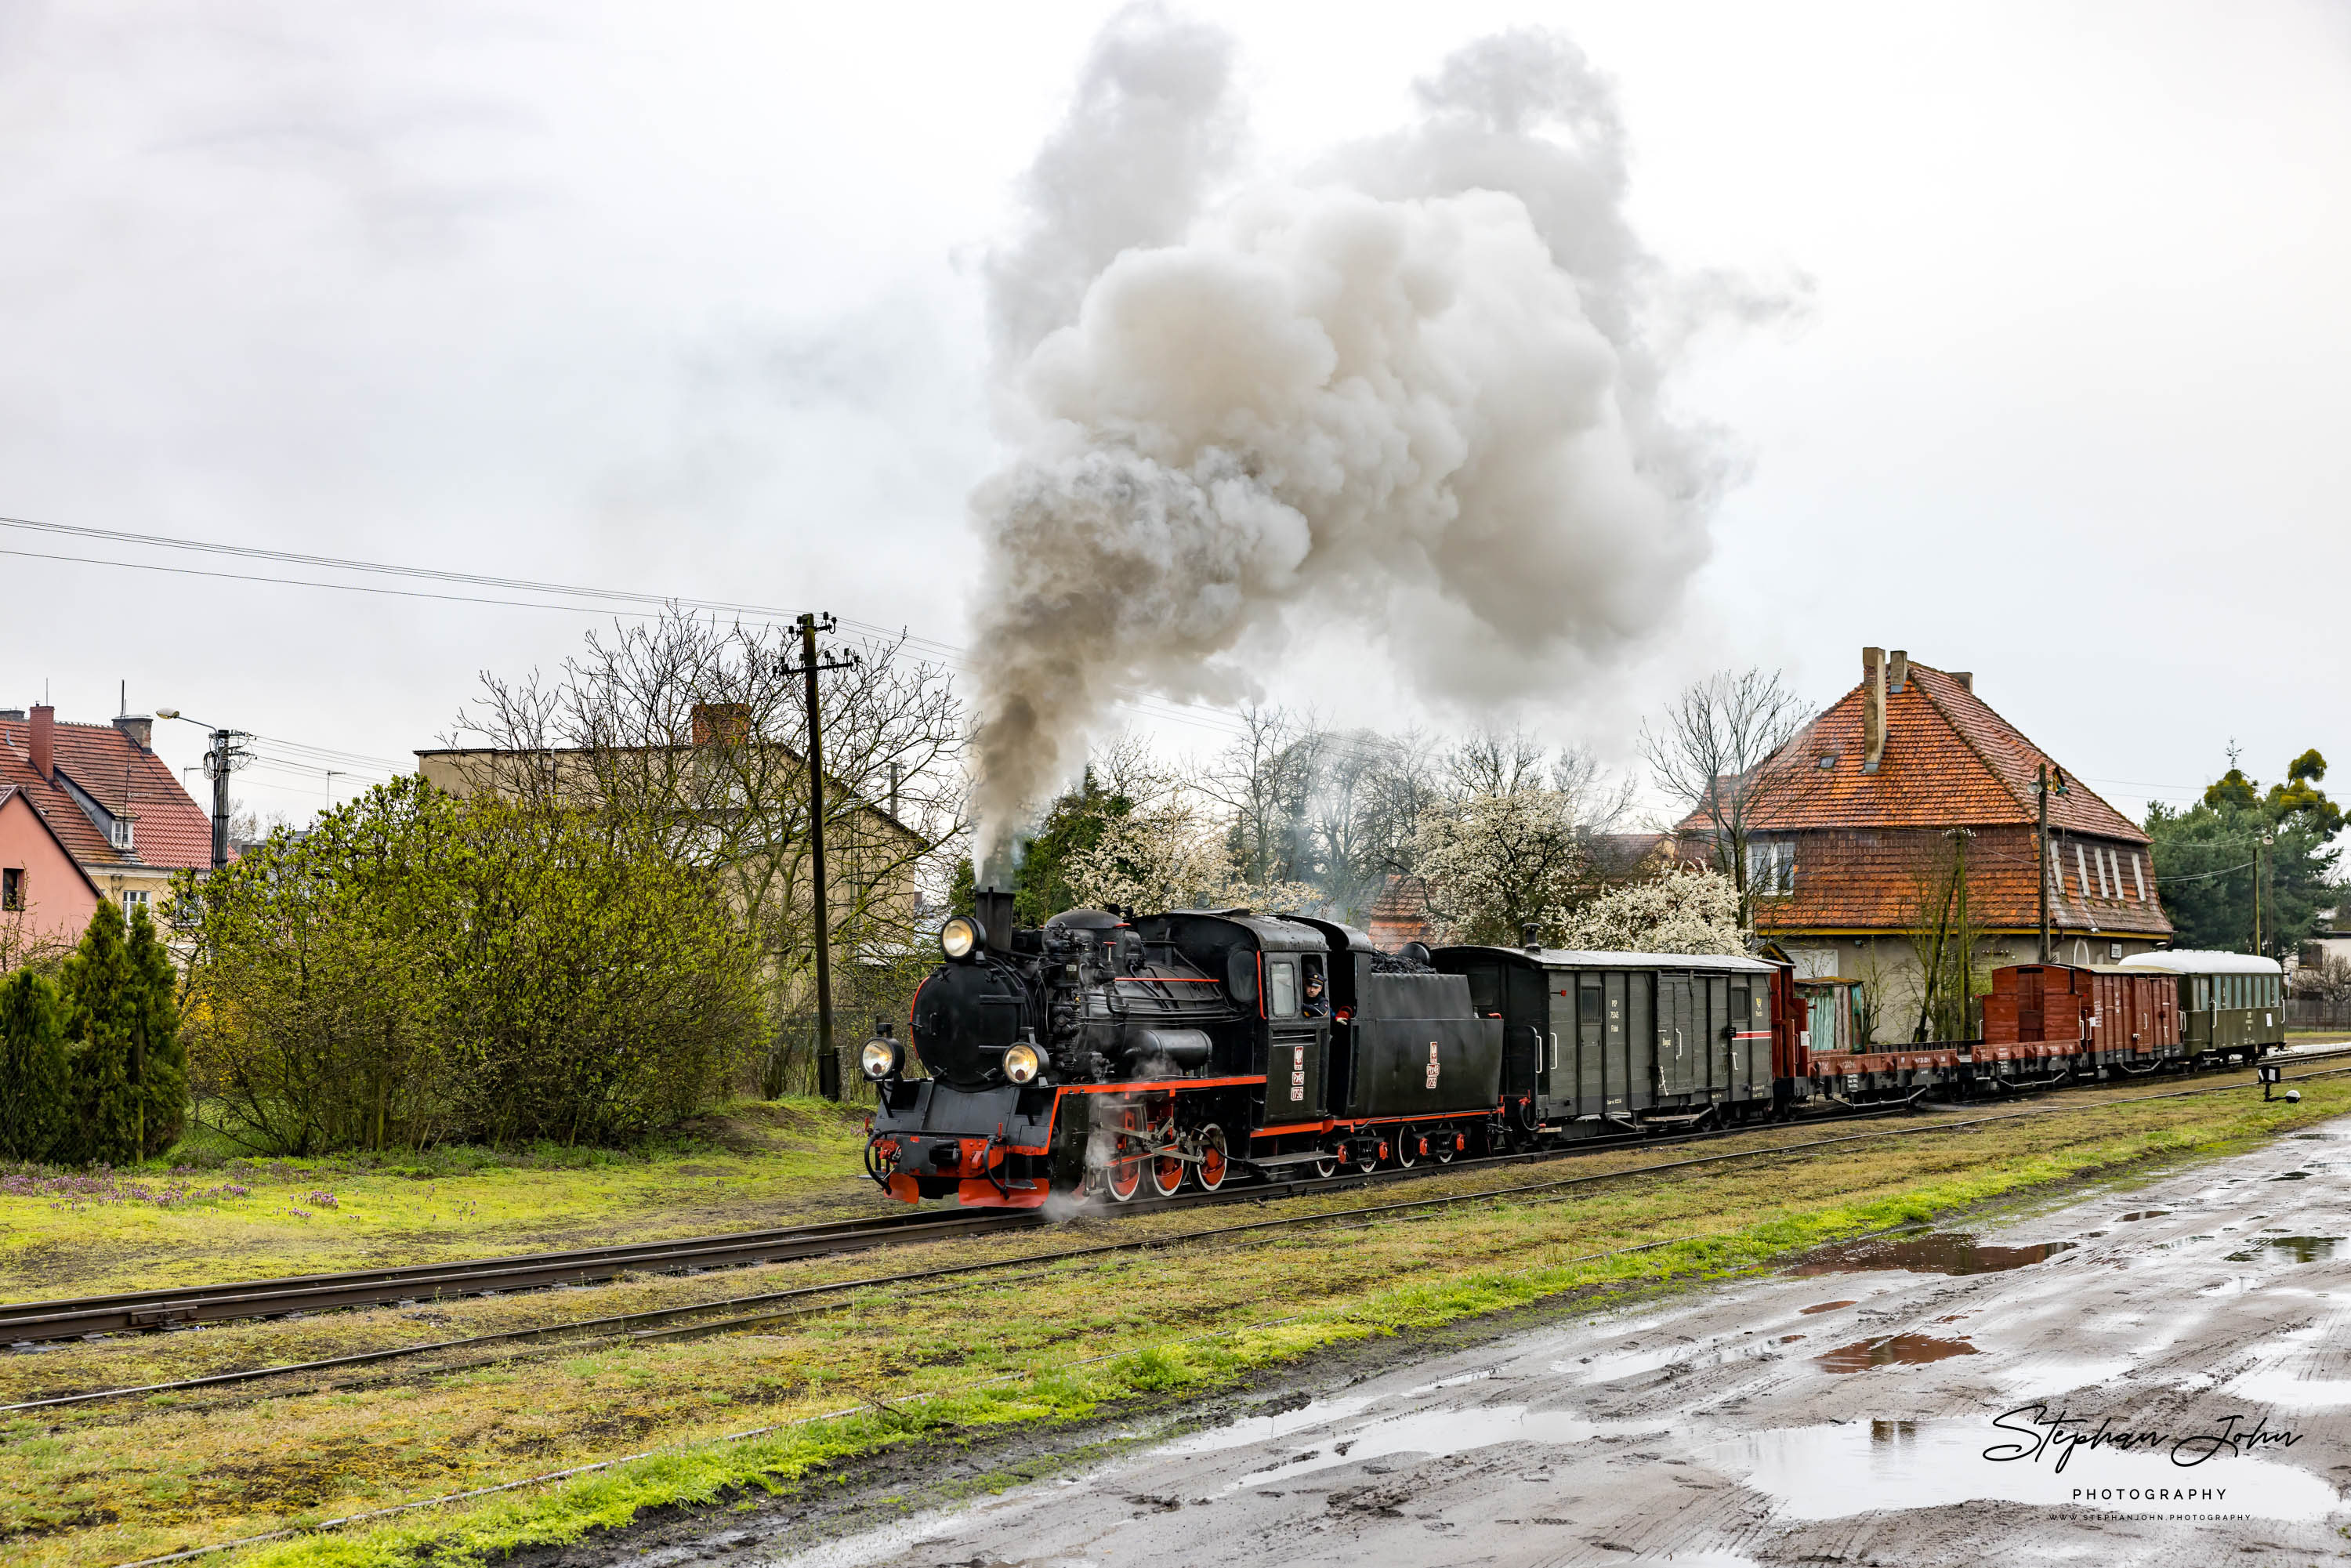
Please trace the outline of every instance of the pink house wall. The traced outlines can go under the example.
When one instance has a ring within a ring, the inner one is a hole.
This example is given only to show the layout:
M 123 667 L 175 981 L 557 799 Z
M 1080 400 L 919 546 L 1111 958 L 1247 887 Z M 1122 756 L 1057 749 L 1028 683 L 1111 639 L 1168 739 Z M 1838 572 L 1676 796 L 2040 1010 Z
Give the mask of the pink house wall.
M 68 855 L 26 799 L 12 789 L 0 801 L 0 868 L 21 871 L 25 906 L 22 911 L 0 910 L 0 922 L 21 923 L 21 935 L 27 939 L 51 938 L 70 942 L 78 939 L 95 910 L 99 894 L 89 880 Z

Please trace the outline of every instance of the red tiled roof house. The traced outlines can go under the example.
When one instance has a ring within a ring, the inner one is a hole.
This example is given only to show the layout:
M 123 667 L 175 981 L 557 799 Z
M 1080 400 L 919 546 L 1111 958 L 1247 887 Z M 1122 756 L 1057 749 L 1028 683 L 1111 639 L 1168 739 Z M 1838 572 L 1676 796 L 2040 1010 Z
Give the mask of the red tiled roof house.
M 211 865 L 211 821 L 152 747 L 152 718 L 126 715 L 107 725 L 57 723 L 52 707 L 38 705 L 30 710 L 0 710 L 0 789 L 9 799 L 0 809 L 0 902 L 4 902 L 9 873 L 16 874 L 27 913 L 37 908 L 42 923 L 68 918 L 68 905 L 78 905 L 84 925 L 98 897 L 111 899 L 125 910 L 161 906 L 173 871 Z M 87 887 L 78 894 L 40 847 L 43 840 L 65 855 Z M 11 829 L 5 815 L 18 801 L 37 815 L 44 831 L 35 835 L 27 823 Z
M 2100 965 L 2168 942 L 2173 930 L 2158 902 L 2149 837 L 2036 747 L 1975 695 L 1971 675 L 1912 664 L 1905 653 L 1864 649 L 1864 679 L 1762 765 L 1771 783 L 1750 793 L 1748 869 L 1758 932 L 1780 942 L 1805 975 L 1857 977 L 1873 992 L 1876 1039 L 1908 1040 L 1918 1017 L 1921 964 L 1913 936 L 1938 884 L 1963 883 L 1979 967 L 2032 961 L 2038 955 L 2041 894 L 2045 879 L 2054 962 Z M 1677 825 L 1685 858 L 1703 858 L 1710 830 L 1701 812 Z M 2065 789 L 2050 794 L 2047 852 L 2040 849 L 2038 783 L 2044 767 Z

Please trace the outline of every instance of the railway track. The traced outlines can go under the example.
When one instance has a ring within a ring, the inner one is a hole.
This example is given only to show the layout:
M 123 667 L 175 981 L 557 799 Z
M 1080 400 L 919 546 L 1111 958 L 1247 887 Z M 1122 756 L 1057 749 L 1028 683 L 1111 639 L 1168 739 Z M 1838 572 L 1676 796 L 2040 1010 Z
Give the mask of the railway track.
M 630 1272 L 688 1272 L 1031 1228 L 1045 1222 L 1027 1210 L 893 1214 L 724 1235 L 622 1244 L 566 1251 L 0 1305 L 0 1343 L 24 1343 L 256 1317 L 278 1317 L 318 1311 L 434 1300 L 591 1282 Z
M 1041 1228 L 1049 1223 L 1033 1209 L 900 1213 L 715 1236 L 622 1244 L 576 1250 L 0 1305 L 0 1343 L 24 1344 L 339 1309 L 410 1303 L 594 1282 L 630 1273 L 684 1273 Z M 1543 1163 L 1634 1147 L 1665 1148 L 1768 1131 L 1761 1125 L 1658 1137 L 1612 1139 L 1408 1169 L 1384 1169 L 1262 1186 L 1237 1187 L 1135 1205 L 1090 1205 L 1090 1214 L 1134 1215 L 1352 1190 L 1429 1176 Z M 969 1265 L 849 1281 L 631 1316 L 626 1324 L 668 1322 L 709 1312 L 969 1270 Z M 1728 1159 L 1765 1157 L 1844 1139 L 1774 1145 L 1720 1156 L 1468 1195 L 1380 1206 L 1361 1212 L 1447 1204 Z M 299 1366 L 353 1364 L 467 1344 L 539 1337 L 600 1325 L 627 1326 L 614 1318 L 378 1353 Z M 1897 1102 L 1807 1119 L 1823 1126 L 1896 1116 L 1914 1108 Z M 1081 1248 L 1007 1261 L 1039 1262 L 1181 1241 L 1180 1237 Z M 2297 1052 L 2288 1059 L 2295 1066 L 2351 1057 L 2348 1051 Z M 2234 1082 L 2164 1094 L 2123 1096 L 2120 1103 L 2243 1087 Z M 1911 1129 L 1928 1134 L 1998 1118 L 1969 1118 Z M 289 1367 L 220 1375 L 223 1382 L 294 1369 Z M 1343 1212 L 1296 1217 L 1301 1223 L 1346 1216 Z M 1261 1228 L 1289 1221 L 1265 1221 L 1216 1231 Z

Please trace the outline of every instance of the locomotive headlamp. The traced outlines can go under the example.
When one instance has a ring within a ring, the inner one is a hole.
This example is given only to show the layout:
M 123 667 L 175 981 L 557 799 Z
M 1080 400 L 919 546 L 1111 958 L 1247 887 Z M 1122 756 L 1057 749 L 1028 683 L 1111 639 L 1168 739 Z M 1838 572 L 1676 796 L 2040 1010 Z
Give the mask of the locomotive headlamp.
M 880 1082 L 894 1075 L 900 1071 L 904 1064 L 903 1047 L 893 1040 L 878 1038 L 870 1040 L 862 1047 L 860 1058 L 860 1069 L 868 1079 Z
M 1008 1048 L 1002 1059 L 1002 1068 L 1007 1077 L 1015 1084 L 1025 1084 L 1035 1079 L 1042 1067 L 1042 1056 L 1035 1045 L 1026 1042 L 1019 1042 Z
M 968 916 L 957 915 L 947 920 L 940 929 L 939 943 L 942 953 L 948 960 L 960 961 L 967 959 L 984 945 L 985 934 L 977 920 Z

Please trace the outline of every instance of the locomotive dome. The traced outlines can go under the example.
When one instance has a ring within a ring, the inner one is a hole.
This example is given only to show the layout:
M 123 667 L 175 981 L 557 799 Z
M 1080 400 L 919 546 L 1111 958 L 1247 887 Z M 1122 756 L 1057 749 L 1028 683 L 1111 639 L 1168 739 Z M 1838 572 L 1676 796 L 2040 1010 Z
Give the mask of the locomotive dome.
M 1099 909 L 1081 907 L 1065 910 L 1048 917 L 1043 929 L 1051 930 L 1097 930 L 1113 929 L 1125 925 L 1129 923 L 1117 914 Z

